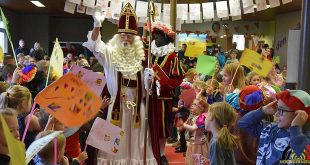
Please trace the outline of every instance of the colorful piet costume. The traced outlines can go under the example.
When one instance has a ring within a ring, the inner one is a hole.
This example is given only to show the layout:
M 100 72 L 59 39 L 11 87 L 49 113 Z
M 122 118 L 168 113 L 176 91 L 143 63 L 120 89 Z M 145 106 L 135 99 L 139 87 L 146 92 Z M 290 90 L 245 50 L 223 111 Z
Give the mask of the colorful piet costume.
M 119 153 L 115 156 L 109 155 L 100 151 L 98 154 L 98 165 L 104 164 L 105 165 L 115 164 L 120 165 L 127 165 L 131 164 L 138 165 L 143 165 L 144 145 L 144 135 L 146 124 L 144 118 L 146 111 L 145 104 L 143 100 L 144 93 L 143 76 L 143 69 L 142 62 L 145 58 L 143 44 L 140 37 L 136 36 L 137 32 L 137 18 L 134 10 L 128 2 L 122 10 L 120 16 L 118 33 L 125 33 L 134 35 L 134 42 L 125 49 L 123 45 L 121 45 L 119 34 L 117 34 L 107 43 L 102 42 L 100 34 L 95 42 L 91 38 L 92 33 L 88 33 L 88 41 L 82 45 L 93 52 L 99 63 L 103 66 L 107 83 L 107 87 L 110 94 L 112 102 L 108 109 L 108 113 L 107 120 L 123 129 L 125 133 L 121 143 L 123 144 L 119 149 Z M 148 137 L 147 144 L 146 160 L 148 165 L 157 165 L 157 162 L 153 155 L 151 143 Z
M 174 92 L 175 88 L 179 86 L 183 80 L 183 76 L 184 72 L 180 62 L 175 51 L 174 44 L 170 42 L 169 44 L 159 47 L 156 46 L 155 41 L 151 42 L 151 60 L 155 75 L 155 79 L 159 88 L 160 89 L 153 93 L 157 93 L 157 108 L 159 128 L 159 138 L 165 138 L 169 136 L 169 129 L 168 127 L 170 122 L 169 117 L 172 110 L 172 99 Z M 152 33 L 159 31 L 163 32 L 164 34 L 172 39 L 174 38 L 175 32 L 172 31 L 170 27 L 160 22 L 153 22 L 152 25 Z
M 155 80 L 152 86 L 152 94 L 150 101 L 150 115 L 149 115 L 151 130 L 152 145 L 154 154 L 157 159 L 159 148 L 161 159 L 161 164 L 164 165 L 168 163 L 164 153 L 165 140 L 169 135 L 169 124 L 174 121 L 170 121 L 171 114 L 172 110 L 172 101 L 174 93 L 175 88 L 181 84 L 183 77 L 184 72 L 182 68 L 178 58 L 175 52 L 175 48 L 173 43 L 175 32 L 172 31 L 170 27 L 160 22 L 153 22 L 151 30 L 147 24 L 146 29 L 150 31 L 152 35 L 157 34 L 165 35 L 164 38 L 166 45 L 159 47 L 154 43 L 159 42 L 155 40 L 151 42 L 151 49 L 147 51 L 151 51 L 151 55 L 150 59 L 151 63 L 151 67 L 153 68 L 155 76 Z

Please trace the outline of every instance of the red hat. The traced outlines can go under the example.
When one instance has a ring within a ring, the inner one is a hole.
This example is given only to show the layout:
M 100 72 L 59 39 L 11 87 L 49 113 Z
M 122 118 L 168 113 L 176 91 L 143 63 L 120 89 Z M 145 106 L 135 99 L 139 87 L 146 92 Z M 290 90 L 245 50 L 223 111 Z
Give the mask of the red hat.
M 120 14 L 119 24 L 118 25 L 118 33 L 125 33 L 137 35 L 137 17 L 135 12 L 133 8 L 129 2 L 123 7 L 123 8 Z
M 176 33 L 172 30 L 170 25 L 167 25 L 159 21 L 155 21 L 154 23 L 153 21 L 151 25 L 152 29 L 152 33 L 157 30 L 160 31 L 161 31 L 165 34 L 171 38 L 174 38 L 175 34 Z M 149 29 L 149 23 L 147 22 L 145 26 L 145 27 L 149 32 L 150 27 Z
M 240 108 L 243 110 L 252 111 L 250 110 L 255 110 L 263 106 L 263 94 L 261 90 L 258 86 L 254 85 L 250 85 L 245 87 L 240 91 L 239 96 Z
M 291 110 L 295 111 L 299 110 L 303 110 L 310 115 L 310 96 L 307 92 L 300 90 L 286 90 L 281 92 L 276 95 L 277 99 L 283 101 L 285 105 L 291 109 Z

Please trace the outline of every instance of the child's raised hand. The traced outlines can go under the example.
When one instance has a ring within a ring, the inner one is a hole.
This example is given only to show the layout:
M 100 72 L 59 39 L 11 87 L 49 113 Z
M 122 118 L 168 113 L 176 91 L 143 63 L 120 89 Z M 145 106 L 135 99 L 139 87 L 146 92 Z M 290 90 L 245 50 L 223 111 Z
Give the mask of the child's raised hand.
M 277 111 L 277 107 L 276 109 L 277 105 L 277 102 L 279 101 L 275 100 L 277 101 L 274 101 L 268 104 L 262 108 L 263 112 L 267 115 L 274 115 Z
M 63 158 L 60 162 L 61 165 L 69 165 L 69 161 L 67 157 L 65 156 L 63 156 Z
M 178 112 L 179 110 L 180 109 L 176 107 L 172 107 L 172 112 Z
M 295 115 L 296 115 L 291 124 L 291 126 L 304 126 L 308 119 L 308 115 L 305 111 L 301 110 L 297 110 L 295 113 Z
M 81 163 L 80 164 L 85 162 L 86 159 L 88 159 L 88 155 L 86 151 L 82 151 L 84 152 L 80 153 L 78 157 L 77 156 L 77 160 Z
M 105 109 L 110 103 L 111 105 L 111 101 L 110 98 L 109 98 L 105 96 L 104 97 L 102 101 L 101 109 Z

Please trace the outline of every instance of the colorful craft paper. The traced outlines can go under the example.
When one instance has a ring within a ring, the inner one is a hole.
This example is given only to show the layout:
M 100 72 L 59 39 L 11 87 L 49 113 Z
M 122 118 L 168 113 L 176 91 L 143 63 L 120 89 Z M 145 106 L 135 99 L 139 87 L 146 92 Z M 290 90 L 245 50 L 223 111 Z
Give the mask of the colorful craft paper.
M 64 57 L 62 49 L 58 41 L 58 38 L 56 38 L 56 39 L 52 53 L 50 61 L 50 66 L 53 67 L 53 72 L 58 76 L 56 77 L 61 77 L 63 74 L 63 65 Z
M 72 73 L 68 73 L 47 87 L 42 91 L 35 97 L 35 102 L 43 108 L 66 126 L 69 127 L 73 127 L 80 126 L 87 122 L 95 116 L 99 110 L 101 105 L 101 99 L 85 84 L 78 77 Z
M 207 45 L 206 40 L 207 35 L 203 34 L 199 34 L 199 35 L 193 33 L 188 35 L 184 33 L 179 33 L 181 34 L 178 34 L 179 39 L 178 43 L 179 47 L 179 51 L 182 44 L 187 44 L 187 48 L 185 54 L 185 56 L 190 57 L 196 57 L 201 54 L 205 51 Z
M 123 130 L 119 127 L 114 125 L 109 122 L 98 117 L 97 117 L 91 129 L 88 137 L 87 138 L 86 143 L 109 154 L 113 155 L 117 155 L 120 147 L 122 144 L 122 138 L 125 134 Z
M 195 98 L 196 98 L 196 94 L 194 89 L 192 88 L 187 90 L 186 90 L 178 97 L 184 101 L 184 107 L 190 107 L 190 106 Z
M 103 74 L 96 73 L 90 70 L 80 67 L 76 65 L 74 65 L 73 67 L 72 65 L 71 72 L 73 73 L 79 78 L 90 88 L 100 97 L 103 89 L 106 83 L 106 80 Z
M 262 57 L 262 55 L 254 51 L 249 49 L 245 49 L 242 54 L 242 55 L 240 59 L 240 64 L 245 66 L 247 67 L 258 74 L 264 77 L 266 77 L 272 68 L 273 66 L 272 62 L 271 62 L 267 59 Z
M 199 73 L 200 73 L 212 76 L 214 75 L 216 65 L 217 61 L 216 57 L 212 56 L 204 55 L 199 55 L 198 58 L 196 67 L 196 71 Z
M 62 133 L 62 131 L 55 131 L 46 136 L 36 140 L 33 142 L 31 144 L 28 148 L 26 152 L 26 164 L 28 164 L 31 160 L 31 158 L 32 160 L 37 153 L 38 153 L 50 142 Z

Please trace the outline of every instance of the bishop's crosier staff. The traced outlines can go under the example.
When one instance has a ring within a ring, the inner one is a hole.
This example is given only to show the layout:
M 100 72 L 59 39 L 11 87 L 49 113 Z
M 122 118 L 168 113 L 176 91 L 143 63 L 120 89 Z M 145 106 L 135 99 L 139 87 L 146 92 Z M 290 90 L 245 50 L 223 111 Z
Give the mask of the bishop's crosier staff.
M 148 0 L 148 22 L 150 30 L 149 38 L 148 43 L 149 46 L 148 51 L 147 69 L 150 69 L 151 60 L 150 62 L 151 54 L 151 41 L 152 43 L 151 27 L 152 21 L 156 21 L 154 20 L 155 14 L 155 8 L 154 3 L 152 0 Z M 147 139 L 148 120 L 149 102 L 149 96 L 151 95 L 151 91 L 152 87 L 150 87 L 151 82 L 147 81 L 145 85 L 146 85 L 146 89 L 147 93 L 146 98 L 146 105 L 145 122 L 146 123 L 145 126 L 144 143 L 144 151 L 143 164 L 146 165 L 146 154 L 147 148 L 146 150 L 147 144 Z

